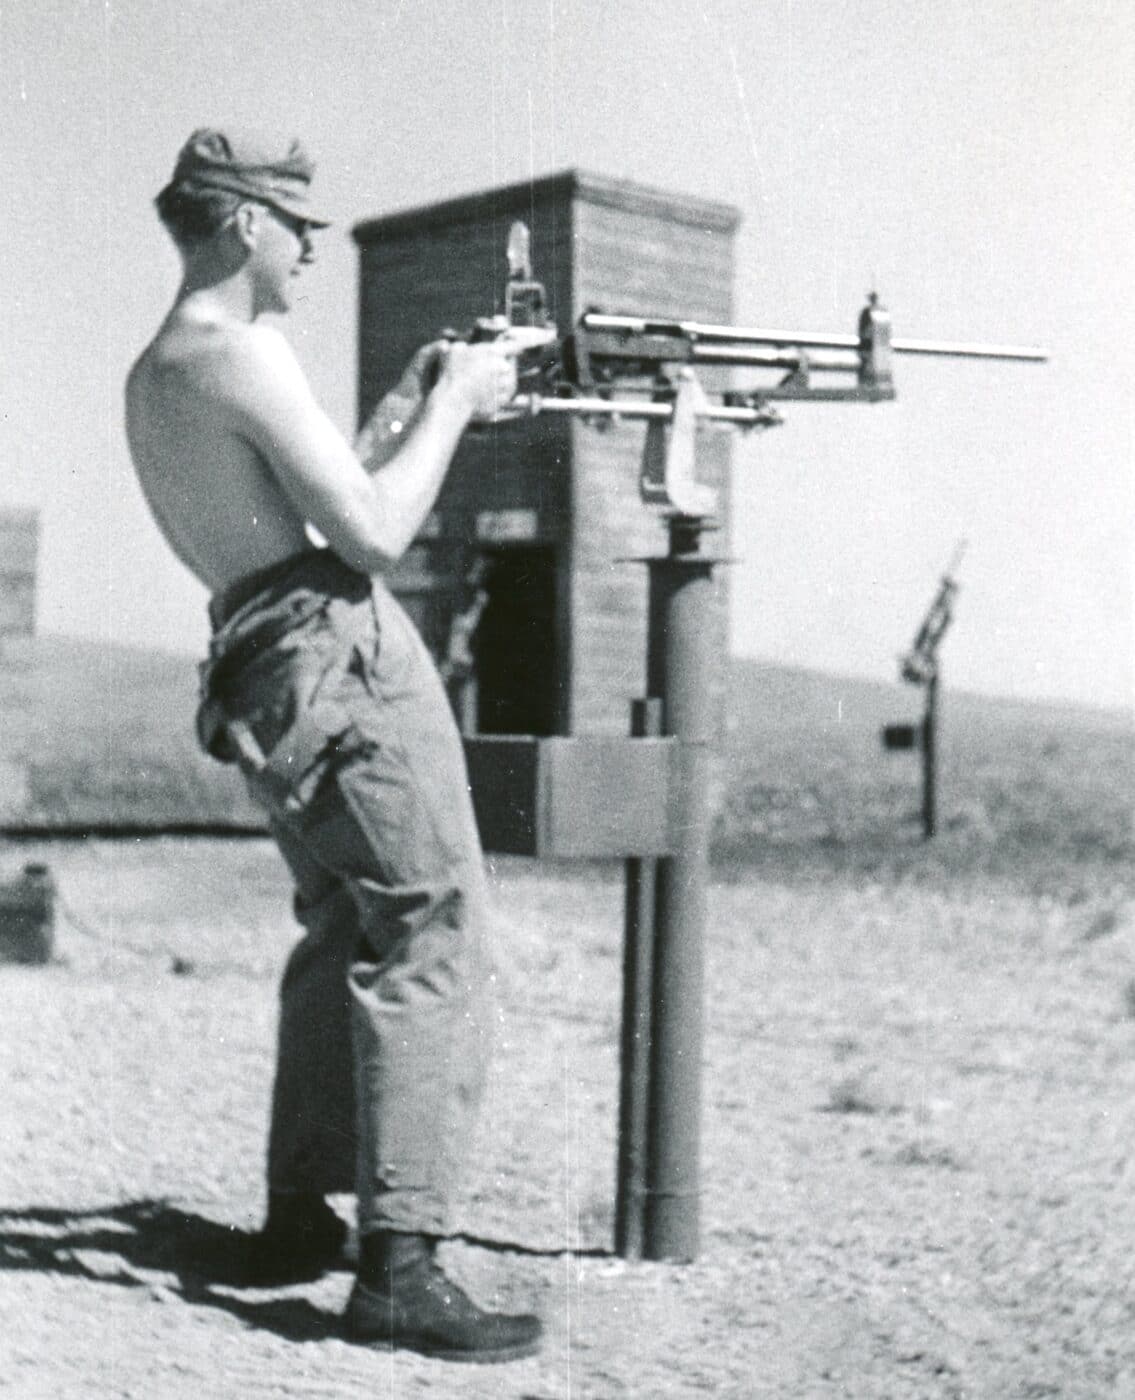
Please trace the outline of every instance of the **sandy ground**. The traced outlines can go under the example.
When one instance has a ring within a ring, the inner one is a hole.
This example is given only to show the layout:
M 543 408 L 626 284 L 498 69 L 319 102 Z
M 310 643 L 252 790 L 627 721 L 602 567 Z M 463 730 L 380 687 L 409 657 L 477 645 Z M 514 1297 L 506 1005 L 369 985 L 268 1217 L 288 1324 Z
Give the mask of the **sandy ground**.
M 622 897 L 620 882 L 518 863 L 494 867 L 505 984 L 494 1080 L 446 1264 L 485 1302 L 538 1308 L 549 1332 L 541 1357 L 501 1367 L 461 1367 L 353 1347 L 338 1334 L 349 1274 L 271 1292 L 243 1289 L 199 1261 L 258 1222 L 276 980 L 293 933 L 279 860 L 267 842 L 162 841 L 9 848 L 5 874 L 39 855 L 51 862 L 61 890 L 56 963 L 44 968 L 0 967 L 0 1049 L 5 1085 L 0 1118 L 0 1393 L 37 1400 L 452 1395 L 537 1400 L 565 1397 L 841 1397 L 906 1400 L 1135 1397 L 1135 930 L 1130 903 L 1119 888 L 1078 888 L 1065 902 L 1000 885 L 751 880 L 714 886 L 708 956 L 701 1255 L 695 1264 L 626 1263 L 612 1253 Z

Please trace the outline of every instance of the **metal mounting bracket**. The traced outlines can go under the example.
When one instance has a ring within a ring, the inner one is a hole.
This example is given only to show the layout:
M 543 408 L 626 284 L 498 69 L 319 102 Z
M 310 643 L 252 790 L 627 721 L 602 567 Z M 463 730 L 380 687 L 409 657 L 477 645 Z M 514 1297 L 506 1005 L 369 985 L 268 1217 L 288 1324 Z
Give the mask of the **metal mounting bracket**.
M 647 428 L 640 479 L 640 491 L 644 502 L 669 508 L 684 516 L 707 517 L 713 515 L 716 505 L 716 491 L 695 479 L 696 439 L 699 417 L 708 416 L 710 405 L 695 372 L 687 366 L 679 371 L 669 422 L 652 421 Z

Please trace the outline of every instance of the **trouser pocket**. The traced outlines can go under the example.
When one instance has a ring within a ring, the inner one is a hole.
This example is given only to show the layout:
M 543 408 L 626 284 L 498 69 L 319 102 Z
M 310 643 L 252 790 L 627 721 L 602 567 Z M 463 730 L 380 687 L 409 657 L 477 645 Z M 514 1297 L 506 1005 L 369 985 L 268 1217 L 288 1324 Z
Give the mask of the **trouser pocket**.
M 329 776 L 351 750 L 352 723 L 346 709 L 335 701 L 323 700 L 304 708 L 265 752 L 254 724 L 240 719 L 230 720 L 227 726 L 228 735 L 239 751 L 239 762 L 250 792 L 267 810 L 296 813 L 306 808 Z

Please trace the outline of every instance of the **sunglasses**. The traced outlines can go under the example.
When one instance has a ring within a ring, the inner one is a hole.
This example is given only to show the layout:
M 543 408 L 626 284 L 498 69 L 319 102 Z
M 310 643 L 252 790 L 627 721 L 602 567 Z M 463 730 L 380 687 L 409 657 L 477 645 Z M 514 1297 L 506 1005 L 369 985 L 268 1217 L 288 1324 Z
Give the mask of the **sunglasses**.
M 317 226 L 301 217 L 288 213 L 275 205 L 264 202 L 264 207 L 268 208 L 275 218 L 293 233 L 300 242 L 304 242 L 310 234 Z

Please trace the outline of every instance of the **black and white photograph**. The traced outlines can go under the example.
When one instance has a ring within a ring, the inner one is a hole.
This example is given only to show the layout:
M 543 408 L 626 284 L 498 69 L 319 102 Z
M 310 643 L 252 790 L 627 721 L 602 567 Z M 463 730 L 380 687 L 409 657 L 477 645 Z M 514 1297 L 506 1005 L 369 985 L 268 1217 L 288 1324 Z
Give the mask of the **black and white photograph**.
M 1135 1400 L 1135 10 L 1117 0 L 888 1 L 624 0 L 0 0 L 0 99 L 7 194 L 0 308 L 0 1393 L 16 1400 L 694 1400 Z

